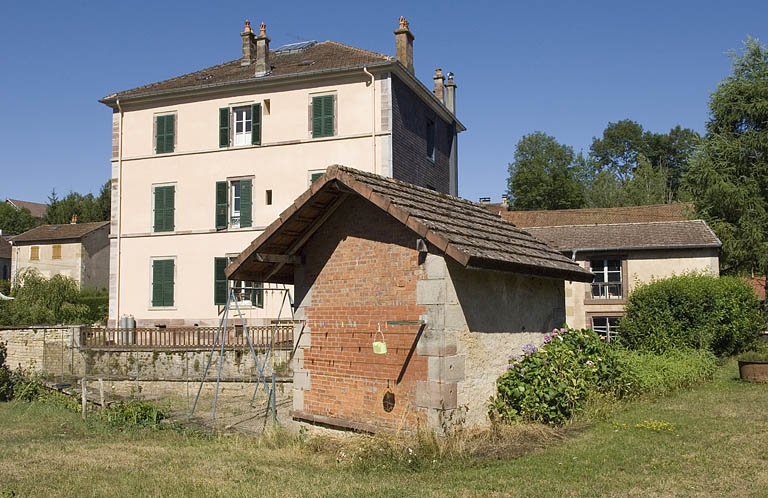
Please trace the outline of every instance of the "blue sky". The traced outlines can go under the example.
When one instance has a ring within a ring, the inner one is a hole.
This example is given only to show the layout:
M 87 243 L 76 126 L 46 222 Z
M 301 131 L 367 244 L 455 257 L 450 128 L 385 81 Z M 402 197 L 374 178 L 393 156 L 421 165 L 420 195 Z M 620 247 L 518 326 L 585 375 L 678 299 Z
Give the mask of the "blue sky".
M 0 197 L 44 202 L 53 188 L 61 197 L 71 191 L 96 193 L 109 176 L 111 110 L 97 101 L 110 93 L 190 72 L 240 57 L 242 21 L 266 22 L 273 47 L 301 40 L 331 40 L 394 55 L 394 31 L 399 15 L 405 15 L 415 36 L 414 57 L 417 76 L 430 87 L 435 67 L 456 73 L 458 118 L 469 128 L 459 139 L 459 195 L 472 200 L 489 195 L 497 202 L 506 188 L 507 168 L 520 137 L 540 130 L 585 153 L 594 137 L 601 134 L 607 123 L 633 118 L 650 131 L 665 132 L 677 124 L 703 132 L 709 95 L 730 71 L 729 49 L 740 49 L 748 34 L 768 44 L 768 1 L 748 0 L 721 5 L 711 1 L 563 2 L 436 2 L 329 2 L 143 1 L 118 2 L 29 0 L 3 3 L 0 16 Z

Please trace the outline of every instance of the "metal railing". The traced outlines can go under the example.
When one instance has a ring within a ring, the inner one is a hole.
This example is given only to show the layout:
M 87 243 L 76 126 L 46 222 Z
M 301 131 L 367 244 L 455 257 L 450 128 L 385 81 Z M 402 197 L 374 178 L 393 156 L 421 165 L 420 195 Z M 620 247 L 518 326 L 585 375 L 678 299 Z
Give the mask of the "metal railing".
M 215 344 L 218 327 L 114 328 L 99 328 L 81 327 L 80 348 L 87 349 L 114 350 L 155 350 L 159 349 L 192 350 L 210 349 Z M 294 324 L 281 323 L 276 325 L 259 325 L 246 327 L 255 348 L 262 349 L 272 344 L 274 350 L 292 350 Z M 248 344 L 243 327 L 239 325 L 226 327 L 224 342 L 226 349 L 235 349 L 246 348 Z

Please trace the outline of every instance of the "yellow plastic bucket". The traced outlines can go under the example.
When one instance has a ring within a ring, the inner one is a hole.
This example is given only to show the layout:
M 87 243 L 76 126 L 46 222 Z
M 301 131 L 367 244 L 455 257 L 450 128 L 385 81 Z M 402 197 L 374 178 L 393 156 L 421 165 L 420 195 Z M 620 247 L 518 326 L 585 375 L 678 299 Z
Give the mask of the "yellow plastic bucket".
M 372 345 L 373 347 L 373 352 L 376 354 L 383 354 L 387 353 L 387 346 L 384 340 L 383 332 L 379 331 L 376 334 L 375 339 L 378 339 L 378 335 L 381 334 L 381 341 L 375 340 Z

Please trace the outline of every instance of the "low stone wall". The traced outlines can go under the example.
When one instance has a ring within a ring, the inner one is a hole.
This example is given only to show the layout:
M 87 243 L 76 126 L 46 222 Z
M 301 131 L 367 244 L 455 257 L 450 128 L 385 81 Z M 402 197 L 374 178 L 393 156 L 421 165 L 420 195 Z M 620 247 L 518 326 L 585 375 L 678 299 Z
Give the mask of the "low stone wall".
M 6 344 L 7 353 L 6 364 L 11 369 L 20 368 L 55 379 L 88 377 L 118 380 L 175 381 L 200 380 L 210 358 L 210 366 L 206 378 L 215 380 L 218 374 L 220 350 L 216 350 L 211 357 L 210 350 L 186 351 L 180 348 L 174 350 L 166 348 L 121 350 L 92 348 L 88 350 L 80 347 L 80 327 L 34 327 L 36 328 L 0 330 L 0 341 Z M 226 381 L 252 382 L 258 378 L 259 374 L 255 359 L 248 349 L 226 349 L 222 357 L 221 378 Z M 262 366 L 264 375 L 271 376 L 273 369 L 272 359 L 265 362 L 264 354 L 257 357 Z M 275 363 L 277 374 L 282 374 L 286 370 L 285 359 L 278 357 Z
M 7 352 L 6 365 L 12 369 L 20 368 L 36 373 L 51 373 L 71 375 L 82 375 L 84 364 L 78 350 L 78 345 L 75 341 L 79 336 L 79 327 L 36 327 L 34 328 L 0 330 L 0 342 L 5 343 Z

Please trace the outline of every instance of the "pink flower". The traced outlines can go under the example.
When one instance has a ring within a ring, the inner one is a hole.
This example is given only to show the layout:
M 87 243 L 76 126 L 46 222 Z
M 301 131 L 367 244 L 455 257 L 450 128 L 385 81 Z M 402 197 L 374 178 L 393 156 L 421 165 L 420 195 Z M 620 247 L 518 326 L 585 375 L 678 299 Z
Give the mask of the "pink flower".
M 586 365 L 591 366 L 595 365 L 593 364 L 595 363 L 590 360 L 587 360 L 586 363 Z
M 548 335 L 544 335 L 544 337 L 543 339 L 545 343 L 551 342 L 552 339 L 553 338 Z

